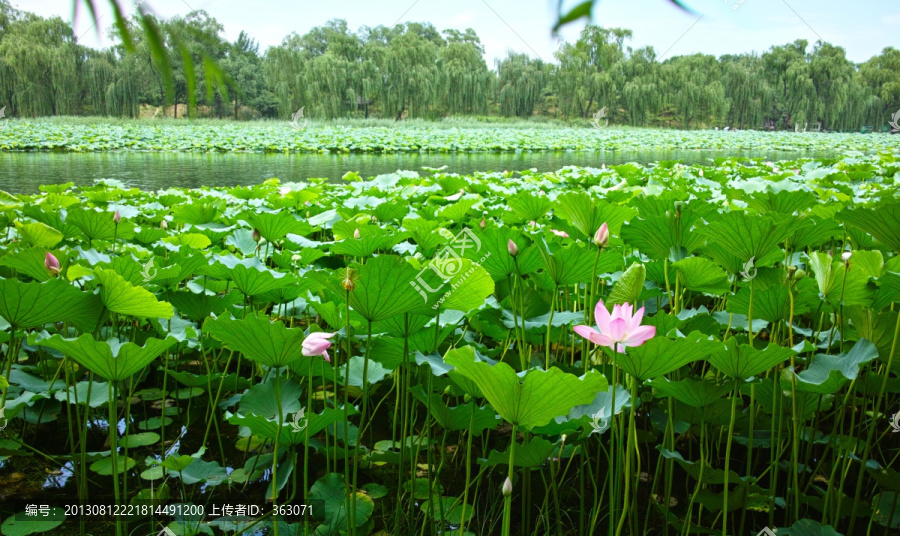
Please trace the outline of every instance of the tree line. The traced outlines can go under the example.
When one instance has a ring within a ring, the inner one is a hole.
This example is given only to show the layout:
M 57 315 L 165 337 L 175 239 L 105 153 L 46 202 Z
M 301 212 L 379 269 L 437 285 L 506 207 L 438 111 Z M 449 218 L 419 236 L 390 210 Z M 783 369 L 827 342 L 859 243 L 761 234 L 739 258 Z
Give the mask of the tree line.
M 631 30 L 587 25 L 574 43 L 562 43 L 551 62 L 512 51 L 489 68 L 480 39 L 474 29 L 440 31 L 427 22 L 349 29 L 345 20 L 335 19 L 302 35 L 293 33 L 261 53 L 258 42 L 243 32 L 232 43 L 225 39 L 223 26 L 203 10 L 165 20 L 146 15 L 159 32 L 141 32 L 136 18 L 128 22 L 135 47 L 129 52 L 111 29 L 114 46 L 100 51 L 78 44 L 70 25 L 59 17 L 45 18 L 12 8 L 7 0 L 0 0 L 0 105 L 7 105 L 7 116 L 87 115 L 137 118 L 147 106 L 157 107 L 157 116 L 177 117 L 188 109 L 193 116 L 242 119 L 288 118 L 303 106 L 306 117 L 326 119 L 360 117 L 437 119 L 448 116 L 485 116 L 596 120 L 628 125 L 690 128 L 799 129 L 818 127 L 830 130 L 886 129 L 892 114 L 900 105 L 900 50 L 890 47 L 860 65 L 847 60 L 844 48 L 820 41 L 811 46 L 805 39 L 774 47 L 763 53 L 715 56 L 696 54 L 659 59 L 653 47 L 631 48 Z M 161 57 L 153 39 L 165 39 L 167 57 Z M 171 106 L 194 102 L 206 103 L 201 107 Z

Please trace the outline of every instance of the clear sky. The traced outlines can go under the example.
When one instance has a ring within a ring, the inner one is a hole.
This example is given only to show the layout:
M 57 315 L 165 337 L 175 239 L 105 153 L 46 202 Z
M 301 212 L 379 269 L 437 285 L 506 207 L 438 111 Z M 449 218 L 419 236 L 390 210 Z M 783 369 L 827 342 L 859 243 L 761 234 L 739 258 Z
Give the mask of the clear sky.
M 633 30 L 632 48 L 653 45 L 659 57 L 700 52 L 715 55 L 765 50 L 801 38 L 814 44 L 819 38 L 844 48 L 850 61 L 863 62 L 889 45 L 900 46 L 900 0 L 687 0 L 688 5 L 696 10 L 696 14 L 685 13 L 665 0 L 601 0 L 594 12 L 594 23 L 606 27 L 623 27 Z M 163 17 L 186 14 L 193 9 L 204 9 L 224 26 L 226 39 L 234 40 L 242 29 L 259 41 L 263 50 L 278 43 L 291 32 L 303 33 L 334 18 L 346 19 L 351 29 L 410 21 L 430 22 L 438 28 L 475 29 L 485 46 L 489 66 L 512 50 L 552 60 L 559 41 L 550 35 L 557 0 L 143 0 L 143 5 Z M 84 8 L 83 0 L 79 0 L 79 11 L 75 23 L 75 31 L 80 43 L 94 47 L 108 46 L 111 42 L 106 35 L 112 20 L 106 0 L 95 0 L 101 7 L 103 32 L 99 36 Z M 10 0 L 15 7 L 45 16 L 55 15 L 71 21 L 73 0 Z M 564 39 L 573 40 L 583 24 L 575 24 L 561 34 Z M 118 0 L 130 14 L 137 0 Z M 570 6 L 578 0 L 566 0 Z

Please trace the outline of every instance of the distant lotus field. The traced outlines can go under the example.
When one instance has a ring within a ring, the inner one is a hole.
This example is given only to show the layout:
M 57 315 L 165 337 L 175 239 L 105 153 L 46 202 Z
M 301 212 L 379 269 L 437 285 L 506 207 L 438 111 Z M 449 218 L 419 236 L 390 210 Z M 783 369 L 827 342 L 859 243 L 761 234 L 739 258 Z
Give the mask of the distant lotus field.
M 72 121 L 0 119 L 0 151 L 92 152 L 117 150 L 140 151 L 295 153 L 395 153 L 426 152 L 431 153 L 553 151 L 656 151 L 695 149 L 733 151 L 805 151 L 829 153 L 855 151 L 870 153 L 895 151 L 900 143 L 896 136 L 885 134 L 695 130 L 688 131 L 633 128 L 611 125 L 606 128 L 570 128 L 552 124 L 517 123 L 499 126 L 468 120 L 450 119 L 443 121 L 375 122 L 378 126 L 366 121 L 328 122 L 309 120 L 243 123 L 208 121 L 120 121 L 84 120 Z
M 0 130 L 1 150 L 362 151 L 475 151 L 685 148 L 837 150 L 844 158 L 771 162 L 725 157 L 703 167 L 667 162 L 540 172 L 455 174 L 405 171 L 368 178 L 349 172 L 339 184 L 269 180 L 254 186 L 144 191 L 100 178 L 90 187 L 43 186 L 36 195 L 0 193 L 0 389 L 0 529 L 3 535 L 439 535 L 721 535 L 886 536 L 900 531 L 900 277 L 900 170 L 895 139 L 885 135 L 563 129 L 366 128 L 265 126 L 234 127 L 56 124 L 16 120 Z

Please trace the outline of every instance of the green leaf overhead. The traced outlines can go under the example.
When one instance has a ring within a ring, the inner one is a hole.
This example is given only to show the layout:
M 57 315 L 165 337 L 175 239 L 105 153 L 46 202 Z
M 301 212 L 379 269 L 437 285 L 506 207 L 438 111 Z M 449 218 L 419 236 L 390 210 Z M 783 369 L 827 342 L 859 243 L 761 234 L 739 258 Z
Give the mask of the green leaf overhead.
M 98 341 L 89 333 L 74 339 L 65 339 L 58 334 L 39 342 L 40 345 L 55 349 L 70 357 L 96 374 L 109 381 L 121 381 L 130 377 L 148 365 L 176 342 L 174 339 L 161 340 L 149 337 L 142 346 L 129 342 L 122 342 L 117 339 Z

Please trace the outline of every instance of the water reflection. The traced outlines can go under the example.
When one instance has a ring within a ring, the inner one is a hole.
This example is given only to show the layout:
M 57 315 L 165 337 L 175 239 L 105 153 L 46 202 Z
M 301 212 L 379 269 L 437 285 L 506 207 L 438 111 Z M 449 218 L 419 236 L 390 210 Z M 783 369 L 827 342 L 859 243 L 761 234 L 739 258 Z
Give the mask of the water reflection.
M 112 152 L 83 154 L 33 153 L 0 153 L 0 190 L 16 193 L 35 193 L 39 185 L 74 182 L 78 185 L 91 185 L 95 179 L 106 178 L 117 179 L 130 186 L 153 190 L 171 187 L 229 186 L 255 184 L 276 176 L 284 182 L 302 181 L 311 177 L 325 178 L 337 183 L 346 172 L 356 171 L 365 178 L 402 169 L 422 172 L 423 167 L 447 167 L 445 172 L 465 174 L 481 171 L 519 171 L 534 168 L 540 172 L 553 171 L 569 165 L 589 167 L 634 162 L 645 164 L 662 160 L 682 160 L 687 164 L 709 163 L 710 159 L 727 156 L 761 158 L 773 160 L 834 156 L 827 154 L 773 151 L 671 150 L 653 151 L 610 151 L 424 154 L 392 154 L 382 155 L 360 154 L 224 154 Z

